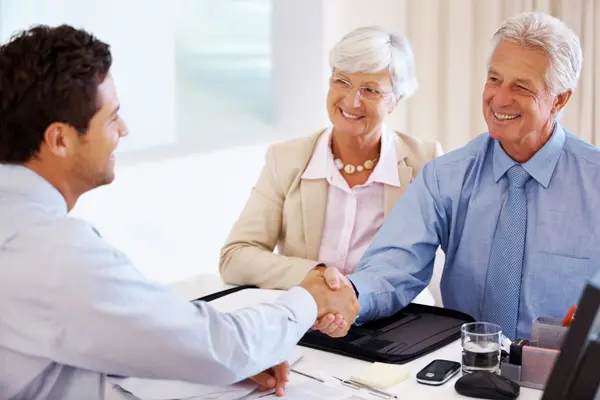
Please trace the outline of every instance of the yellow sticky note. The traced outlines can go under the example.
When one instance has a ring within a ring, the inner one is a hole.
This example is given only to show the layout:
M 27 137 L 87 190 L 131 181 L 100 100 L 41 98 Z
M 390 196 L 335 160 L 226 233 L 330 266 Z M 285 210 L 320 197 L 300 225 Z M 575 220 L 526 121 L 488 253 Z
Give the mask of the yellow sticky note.
M 375 362 L 363 370 L 360 374 L 351 376 L 351 380 L 379 389 L 386 389 L 402 382 L 409 378 L 409 371 L 404 365 L 388 364 Z

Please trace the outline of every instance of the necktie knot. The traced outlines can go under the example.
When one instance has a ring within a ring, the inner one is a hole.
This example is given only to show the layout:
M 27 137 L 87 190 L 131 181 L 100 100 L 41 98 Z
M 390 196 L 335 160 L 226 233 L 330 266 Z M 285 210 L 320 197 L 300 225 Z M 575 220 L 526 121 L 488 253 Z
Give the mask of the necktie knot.
M 508 181 L 510 186 L 522 188 L 531 177 L 531 176 L 521 165 L 517 164 L 510 168 L 507 172 Z

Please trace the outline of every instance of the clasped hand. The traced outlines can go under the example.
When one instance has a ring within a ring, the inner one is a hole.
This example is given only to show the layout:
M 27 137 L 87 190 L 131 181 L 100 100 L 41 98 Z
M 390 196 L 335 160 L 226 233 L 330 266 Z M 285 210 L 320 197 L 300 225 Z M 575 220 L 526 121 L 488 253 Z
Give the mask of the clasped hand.
M 352 286 L 348 279 L 335 268 L 321 266 L 316 268 L 308 274 L 300 286 L 306 289 L 314 298 L 318 308 L 318 318 L 312 328 L 332 337 L 342 337 L 346 335 L 351 326 L 355 321 L 360 311 L 360 306 Z

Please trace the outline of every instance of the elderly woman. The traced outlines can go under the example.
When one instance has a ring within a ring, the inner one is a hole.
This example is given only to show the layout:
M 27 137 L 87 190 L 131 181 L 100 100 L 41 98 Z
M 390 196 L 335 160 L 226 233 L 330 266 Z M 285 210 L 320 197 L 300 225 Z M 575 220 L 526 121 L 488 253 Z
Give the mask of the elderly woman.
M 300 283 L 307 274 L 318 265 L 334 266 L 344 275 L 353 272 L 367 247 L 398 199 L 425 163 L 442 153 L 440 143 L 426 141 L 389 129 L 383 122 L 402 99 L 409 97 L 417 87 L 412 50 L 407 40 L 377 27 L 367 27 L 352 31 L 332 48 L 329 59 L 332 70 L 326 108 L 332 125 L 310 136 L 273 145 L 267 152 L 266 163 L 243 211 L 233 228 L 221 252 L 220 271 L 222 277 L 227 283 L 255 285 L 264 288 L 286 289 Z

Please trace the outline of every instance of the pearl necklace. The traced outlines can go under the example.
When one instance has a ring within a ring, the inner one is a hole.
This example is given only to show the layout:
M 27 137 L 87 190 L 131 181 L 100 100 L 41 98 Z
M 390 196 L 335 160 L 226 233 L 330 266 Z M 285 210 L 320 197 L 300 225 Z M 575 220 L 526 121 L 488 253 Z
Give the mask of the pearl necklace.
M 369 170 L 373 169 L 379 158 L 379 155 L 372 160 L 368 160 L 361 164 L 356 166 L 351 164 L 344 164 L 341 159 L 337 158 L 334 159 L 334 162 L 338 170 L 344 170 L 348 174 L 352 174 L 356 171 L 357 172 L 361 172 L 365 170 Z

